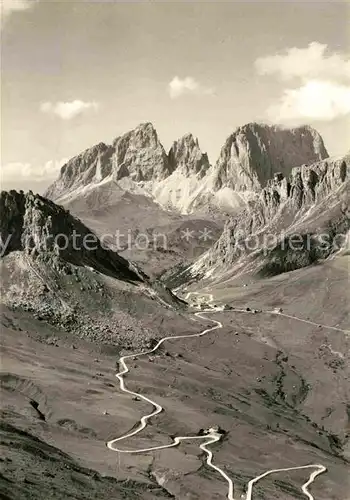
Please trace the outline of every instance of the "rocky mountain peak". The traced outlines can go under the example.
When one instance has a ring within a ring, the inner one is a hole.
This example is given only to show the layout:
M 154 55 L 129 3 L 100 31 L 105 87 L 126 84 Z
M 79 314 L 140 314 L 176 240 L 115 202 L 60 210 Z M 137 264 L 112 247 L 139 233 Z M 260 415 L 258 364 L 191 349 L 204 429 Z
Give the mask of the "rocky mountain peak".
M 199 145 L 198 139 L 194 137 L 191 133 L 188 133 L 173 143 L 168 155 L 170 164 L 172 170 L 178 170 L 182 173 L 187 176 L 194 174 L 200 179 L 205 175 L 210 165 L 207 154 L 202 152 Z
M 134 144 L 140 147 L 153 147 L 158 145 L 159 139 L 155 128 L 151 122 L 145 122 L 147 123 L 142 123 L 133 129 L 118 137 L 113 141 L 112 145 L 115 147 L 122 138 L 125 140 L 133 138 Z
M 168 158 L 155 129 L 151 123 L 143 123 L 134 129 L 115 139 L 110 146 L 102 142 L 84 151 L 67 162 L 61 169 L 59 177 L 48 189 L 44 195 L 51 199 L 59 199 L 62 195 L 66 195 L 78 188 L 97 183 L 110 176 L 117 180 L 128 177 L 135 181 L 161 180 L 168 176 L 172 171 Z
M 165 151 L 159 139 L 156 131 L 151 123 L 145 123 L 140 125 L 133 130 L 114 140 L 113 145 L 115 149 L 113 160 L 113 169 L 116 180 L 120 180 L 124 177 L 129 177 L 135 181 L 140 181 L 161 180 L 167 177 L 172 171 Z
M 255 123 L 250 123 L 237 128 L 235 132 L 228 137 L 222 149 L 215 168 L 216 172 L 215 187 L 219 189 L 226 186 L 239 191 L 251 190 L 257 191 L 266 186 L 268 180 L 273 178 L 274 174 L 280 172 L 287 176 L 293 167 L 304 164 L 308 165 L 314 162 L 329 157 L 321 137 L 317 131 L 308 126 L 304 126 L 291 129 Z
M 59 177 L 46 191 L 45 196 L 51 199 L 57 199 L 61 194 L 65 194 L 78 187 L 85 186 L 94 181 L 99 181 L 111 174 L 112 170 L 112 156 L 114 152 L 114 148 L 101 142 L 87 149 L 71 159 L 61 168 Z

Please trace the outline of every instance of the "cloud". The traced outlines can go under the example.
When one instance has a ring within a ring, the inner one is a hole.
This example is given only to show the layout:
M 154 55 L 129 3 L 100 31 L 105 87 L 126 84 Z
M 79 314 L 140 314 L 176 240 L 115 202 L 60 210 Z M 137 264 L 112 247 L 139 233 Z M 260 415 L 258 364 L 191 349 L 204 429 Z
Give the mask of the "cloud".
M 60 160 L 49 160 L 44 165 L 34 166 L 30 163 L 13 162 L 1 166 L 1 184 L 3 189 L 21 189 L 26 190 L 32 188 L 34 186 L 45 187 L 57 178 L 61 167 L 68 161 L 67 157 Z
M 296 124 L 307 121 L 331 121 L 338 117 L 350 115 L 350 56 L 346 54 L 332 53 L 327 53 L 327 45 L 312 41 L 306 48 L 289 48 L 285 54 L 280 54 L 258 58 L 255 62 L 255 68 L 260 75 L 274 75 L 282 82 L 291 81 L 295 84 L 283 89 L 282 94 L 276 101 L 269 106 L 266 112 L 269 119 L 277 123 Z
M 286 53 L 282 55 L 276 55 L 258 58 L 255 62 L 255 66 L 258 73 L 262 75 L 276 75 L 283 80 L 288 80 L 294 78 L 311 79 L 315 78 L 337 80 L 350 79 L 350 59 L 348 55 L 335 53 L 331 54 L 326 54 L 327 45 L 316 42 L 311 42 L 307 48 L 300 49 L 295 47 L 287 49 Z
M 350 87 L 348 86 L 320 80 L 310 80 L 300 87 L 295 89 L 285 89 L 283 94 L 279 101 L 268 108 L 267 114 L 271 121 L 278 123 L 293 122 L 295 123 L 308 121 L 330 121 L 338 117 L 344 116 L 350 113 Z
M 182 96 L 187 94 L 206 95 L 213 95 L 214 92 L 213 89 L 202 86 L 194 77 L 188 76 L 182 79 L 177 76 L 175 76 L 168 85 L 168 90 L 171 98 L 175 99 Z
M 36 4 L 38 0 L 1 0 L 1 3 L 0 16 L 2 24 L 8 17 L 13 12 L 26 10 L 30 8 L 35 4 Z
M 98 108 L 98 103 L 94 101 L 90 102 L 86 102 L 79 100 L 73 100 L 75 101 L 65 102 L 60 101 L 55 103 L 49 102 L 42 102 L 40 106 L 40 110 L 45 113 L 52 114 L 57 116 L 64 120 L 69 120 L 85 112 L 90 111 L 96 111 Z

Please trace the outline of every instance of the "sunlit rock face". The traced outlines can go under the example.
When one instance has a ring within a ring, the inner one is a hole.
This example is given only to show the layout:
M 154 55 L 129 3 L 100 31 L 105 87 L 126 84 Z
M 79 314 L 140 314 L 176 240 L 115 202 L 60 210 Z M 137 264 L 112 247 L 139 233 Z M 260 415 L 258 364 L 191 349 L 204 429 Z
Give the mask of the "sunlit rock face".
M 308 165 L 316 161 L 327 158 L 328 154 L 320 134 L 312 128 L 307 126 L 290 129 L 285 129 L 275 126 L 270 126 L 251 123 L 239 128 L 227 138 L 215 167 L 216 173 L 215 185 L 216 189 L 226 186 L 238 191 L 251 190 L 259 190 L 267 185 L 268 180 L 273 178 L 274 174 L 280 172 L 287 176 L 293 167 L 299 166 L 304 164 Z

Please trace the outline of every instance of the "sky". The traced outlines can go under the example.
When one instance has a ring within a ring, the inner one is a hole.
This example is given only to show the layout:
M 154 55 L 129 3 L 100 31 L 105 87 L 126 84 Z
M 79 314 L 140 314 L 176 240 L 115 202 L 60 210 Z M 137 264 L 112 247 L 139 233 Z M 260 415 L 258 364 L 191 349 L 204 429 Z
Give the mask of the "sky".
M 41 192 L 58 176 L 60 166 L 71 157 L 99 142 L 111 143 L 114 138 L 144 122 L 152 122 L 165 148 L 169 148 L 174 140 L 189 132 L 198 137 L 201 148 L 208 153 L 211 162 L 215 163 L 226 138 L 238 126 L 254 121 L 291 126 L 308 123 L 320 132 L 331 155 L 343 154 L 350 149 L 350 12 L 348 2 L 234 2 L 149 2 L 18 0 L 0 0 L 2 4 L 1 19 L 2 62 L 1 101 L 1 189 L 30 189 Z

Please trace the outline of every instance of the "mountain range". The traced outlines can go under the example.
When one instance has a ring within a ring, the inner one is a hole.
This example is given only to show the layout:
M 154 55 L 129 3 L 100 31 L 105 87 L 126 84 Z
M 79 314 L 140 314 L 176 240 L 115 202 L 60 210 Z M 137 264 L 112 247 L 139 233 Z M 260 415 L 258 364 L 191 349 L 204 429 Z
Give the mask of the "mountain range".
M 46 191 L 45 196 L 58 202 L 67 203 L 105 184 L 116 182 L 123 189 L 127 191 L 146 194 L 163 207 L 177 210 L 181 213 L 220 208 L 234 210 L 254 193 L 265 187 L 269 179 L 279 172 L 288 175 L 293 167 L 310 163 L 327 158 L 328 154 L 321 137 L 317 131 L 307 126 L 289 129 L 252 123 L 237 128 L 226 140 L 215 165 L 210 165 L 207 154 L 201 151 L 198 140 L 190 133 L 175 141 L 167 154 L 159 139 L 156 131 L 151 123 L 145 123 L 117 138 L 109 145 L 101 143 L 85 151 L 68 161 L 61 169 L 60 176 Z
M 332 256 L 349 251 L 350 217 L 350 153 L 341 158 L 323 160 L 307 166 L 295 167 L 287 177 L 280 173 L 276 174 L 261 191 L 256 199 L 250 202 L 246 208 L 226 222 L 223 232 L 217 242 L 193 264 L 186 267 L 176 268 L 163 275 L 165 280 L 174 279 L 173 286 L 199 279 L 219 282 L 229 278 L 244 280 L 244 276 L 272 276 L 311 265 L 324 260 Z
M 308 487 L 317 500 L 348 500 L 348 469 L 350 457 L 349 241 L 350 221 L 350 153 L 336 159 L 329 156 L 319 132 L 308 126 L 291 129 L 252 123 L 237 128 L 226 140 L 214 165 L 192 134 L 187 134 L 165 151 L 152 124 L 146 122 L 108 144 L 99 143 L 69 160 L 44 195 L 14 190 L 0 194 L 2 369 L 2 438 L 4 449 L 0 479 L 1 492 L 10 500 L 114 497 L 135 500 L 140 498 L 213 499 L 226 496 L 226 484 L 216 472 L 223 471 L 233 480 L 235 498 L 247 498 L 247 484 L 255 477 L 254 497 L 294 500 L 304 497 L 306 472 L 299 470 L 260 481 L 261 474 L 278 468 L 322 464 L 325 473 Z M 214 434 L 221 437 L 209 446 L 218 469 L 209 468 L 208 453 L 194 441 Z M 105 445 L 121 435 L 129 452 L 117 454 Z M 179 436 L 191 438 L 174 449 L 172 442 Z M 154 415 L 138 433 L 138 423 L 149 419 L 153 400 Z
M 111 146 L 101 143 L 85 151 L 68 161 L 62 168 L 58 179 L 47 189 L 45 196 L 64 206 L 100 235 L 113 234 L 117 231 L 129 236 L 133 242 L 139 233 L 150 235 L 150 247 L 139 252 L 135 245 L 126 245 L 122 248 L 116 248 L 127 258 L 140 263 L 150 275 L 158 274 L 177 264 L 193 260 L 209 248 L 220 235 L 227 217 L 238 213 L 259 197 L 260 192 L 276 174 L 289 175 L 293 167 L 312 163 L 327 158 L 328 154 L 321 137 L 317 131 L 307 126 L 289 129 L 252 123 L 237 128 L 226 140 L 215 165 L 211 165 L 206 154 L 201 151 L 198 140 L 190 133 L 174 142 L 167 155 L 152 124 L 146 123 L 115 139 Z M 167 249 L 159 248 L 154 243 L 153 234 L 161 234 L 167 239 Z M 187 228 L 198 236 L 190 241 L 183 235 Z M 198 238 L 206 226 L 208 238 Z

